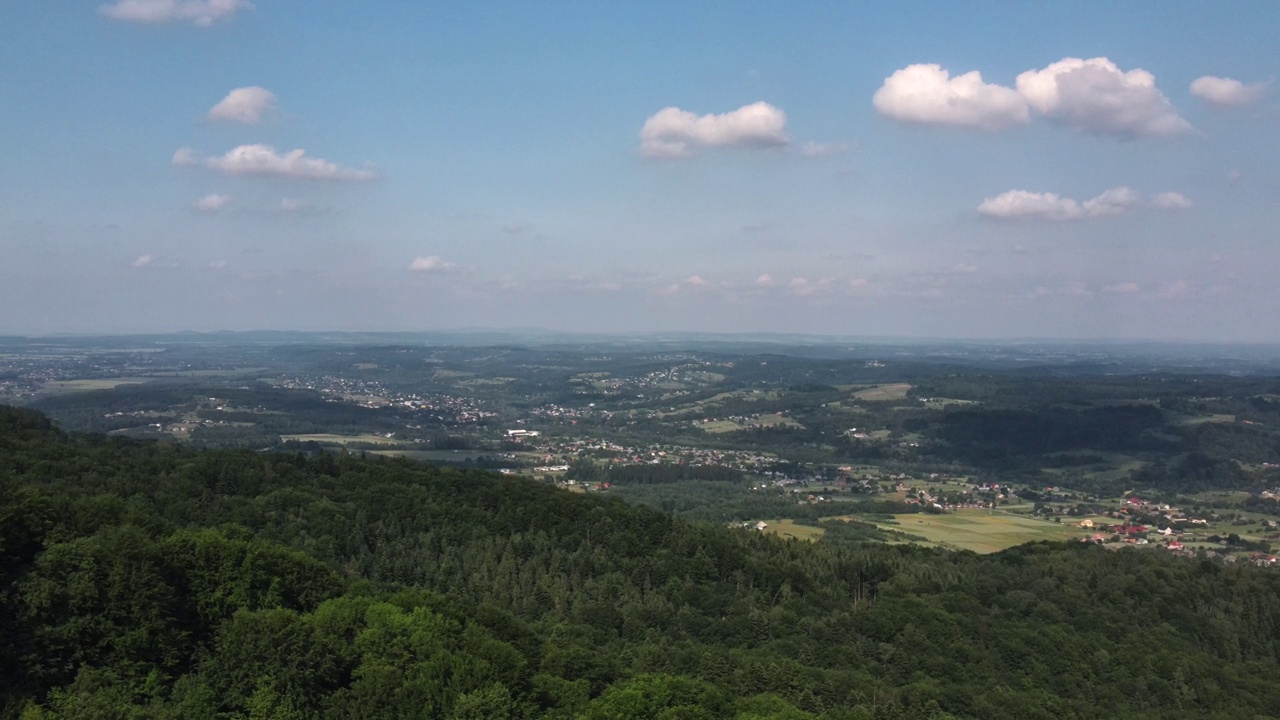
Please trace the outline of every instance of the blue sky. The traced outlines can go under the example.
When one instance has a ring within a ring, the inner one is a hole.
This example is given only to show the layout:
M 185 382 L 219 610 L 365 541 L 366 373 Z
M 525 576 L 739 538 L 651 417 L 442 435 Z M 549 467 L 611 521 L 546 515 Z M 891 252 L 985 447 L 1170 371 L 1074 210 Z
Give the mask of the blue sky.
M 241 329 L 389 330 L 529 326 L 588 331 L 778 331 L 860 335 L 1280 341 L 1280 88 L 1280 12 L 1272 2 L 988 3 L 471 3 L 442 7 L 426 3 L 278 0 L 103 0 L 0 5 L 0 334 Z

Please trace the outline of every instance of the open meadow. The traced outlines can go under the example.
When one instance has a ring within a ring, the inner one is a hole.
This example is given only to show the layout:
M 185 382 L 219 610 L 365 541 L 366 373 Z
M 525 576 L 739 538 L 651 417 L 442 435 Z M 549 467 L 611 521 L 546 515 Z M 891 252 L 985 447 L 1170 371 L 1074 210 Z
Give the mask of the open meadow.
M 911 514 L 895 515 L 892 522 L 876 517 L 857 518 L 877 525 L 885 529 L 898 530 L 926 538 L 928 545 L 985 553 L 997 552 L 1022 543 L 1044 540 L 1067 540 L 1085 536 L 1090 532 L 1068 523 L 1056 523 L 1024 517 L 1004 512 L 975 509 L 965 509 L 950 513 L 938 515 L 926 514 Z

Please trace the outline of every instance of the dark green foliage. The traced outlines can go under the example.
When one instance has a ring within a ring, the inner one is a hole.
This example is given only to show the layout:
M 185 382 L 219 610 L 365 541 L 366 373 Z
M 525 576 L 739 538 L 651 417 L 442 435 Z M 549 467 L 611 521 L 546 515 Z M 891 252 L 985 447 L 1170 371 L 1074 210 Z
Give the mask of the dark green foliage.
M 660 511 L 477 472 L 350 456 L 197 451 L 166 445 L 62 435 L 33 413 L 0 408 L 0 633 L 0 717 L 91 718 L 872 718 L 1243 717 L 1280 715 L 1280 575 L 1271 570 L 1080 544 L 1033 544 L 986 557 L 865 541 L 881 536 L 860 525 L 829 527 L 830 542 L 807 544 L 682 520 Z M 1178 467 L 1190 478 L 1221 469 L 1189 455 Z

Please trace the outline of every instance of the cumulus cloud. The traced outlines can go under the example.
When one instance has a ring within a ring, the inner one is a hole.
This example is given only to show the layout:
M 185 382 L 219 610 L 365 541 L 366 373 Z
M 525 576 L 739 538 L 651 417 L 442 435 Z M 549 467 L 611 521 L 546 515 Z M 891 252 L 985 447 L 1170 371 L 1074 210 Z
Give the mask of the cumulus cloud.
M 689 285 L 697 287 L 702 287 L 707 285 L 707 281 L 699 275 L 695 274 L 687 278 L 685 281 Z
M 1212 76 L 1204 76 L 1192 81 L 1189 89 L 1191 94 L 1212 105 L 1221 106 L 1240 106 L 1252 104 L 1265 96 L 1270 86 L 1270 82 L 1263 82 L 1248 84 L 1229 78 Z
M 1023 190 L 1011 190 L 992 198 L 986 198 L 976 210 L 985 217 L 1000 219 L 1029 219 L 1053 221 L 1067 221 L 1121 215 L 1143 205 L 1143 195 L 1128 187 L 1118 187 L 1107 190 L 1095 197 L 1082 202 L 1052 193 L 1040 193 Z M 1192 202 L 1184 196 L 1175 192 L 1165 192 L 1156 195 L 1147 203 L 1150 207 L 1160 210 L 1171 211 L 1189 208 Z
M 1005 219 L 1038 219 L 1058 221 L 1079 219 L 1083 212 L 1081 206 L 1076 200 L 1061 197 L 1054 193 L 1039 193 L 1022 190 L 1010 190 L 996 197 L 985 199 L 977 209 L 980 214 L 987 217 Z
M 639 134 L 641 154 L 647 157 L 689 157 L 700 147 L 735 146 L 752 147 L 773 147 L 786 145 L 789 141 L 785 133 L 786 115 L 781 109 L 760 101 L 727 113 L 699 115 L 674 107 L 664 108 L 646 120 Z
M 1102 290 L 1108 294 L 1119 295 L 1130 295 L 1137 294 L 1141 289 L 1138 283 L 1134 282 L 1122 282 L 1107 286 Z
M 762 273 L 755 279 L 755 285 L 761 287 L 768 287 L 772 286 L 776 283 L 770 274 Z
M 221 210 L 229 204 L 232 199 L 228 196 L 215 193 L 211 193 L 197 200 L 194 205 L 197 210 L 210 213 L 215 213 Z
M 258 85 L 233 89 L 226 97 L 209 110 L 207 116 L 209 120 L 233 122 L 248 124 L 259 124 L 276 113 L 278 108 L 276 95 Z
M 847 153 L 852 149 L 852 144 L 845 142 L 832 142 L 824 143 L 811 141 L 803 144 L 800 148 L 800 153 L 806 157 L 822 157 Z
M 1192 202 L 1185 196 L 1177 192 L 1169 191 L 1156 194 L 1151 201 L 1151 205 L 1157 209 L 1173 211 L 1187 209 L 1192 206 Z
M 132 267 L 141 268 L 151 265 L 157 260 L 156 256 L 149 254 L 144 254 L 137 257 L 132 263 Z
M 449 271 L 457 267 L 454 263 L 445 261 L 441 257 L 434 255 L 416 257 L 410 264 L 408 269 L 415 272 L 429 273 Z
M 1179 279 L 1162 286 L 1156 295 L 1159 299 L 1168 300 L 1172 300 L 1184 297 L 1190 292 L 1191 288 L 1188 282 L 1184 279 Z
M 175 152 L 171 162 L 178 166 L 203 166 L 228 175 L 289 178 L 298 179 L 340 181 L 370 181 L 376 176 L 371 171 L 343 167 L 323 159 L 307 157 L 303 149 L 296 149 L 284 154 L 278 154 L 272 146 L 259 144 L 237 146 L 222 156 L 201 157 L 191 148 L 182 148 Z
M 897 121 L 920 124 L 959 126 L 996 130 L 1027 123 L 1030 118 L 1026 100 L 1015 90 L 1000 85 L 984 83 L 978 70 L 953 77 L 938 64 L 914 64 L 895 72 L 887 78 L 873 97 L 873 105 L 880 114 Z
M 1017 89 L 1030 105 L 1049 120 L 1081 131 L 1126 139 L 1150 136 L 1170 136 L 1190 132 L 1192 128 L 1176 111 L 1166 96 L 1156 87 L 1154 75 L 1142 68 L 1124 72 L 1106 57 L 1087 59 L 1065 58 L 1042 69 L 1024 72 L 1016 78 Z
M 100 6 L 99 11 L 103 16 L 113 20 L 151 24 L 169 22 L 190 22 L 203 27 L 208 27 L 221 20 L 231 20 L 238 11 L 252 9 L 253 5 L 245 0 L 116 0 L 116 2 Z
M 1107 216 L 1124 214 L 1141 201 L 1141 196 L 1135 191 L 1127 187 L 1120 187 L 1107 190 L 1097 197 L 1085 201 L 1082 206 L 1085 215 L 1092 217 Z

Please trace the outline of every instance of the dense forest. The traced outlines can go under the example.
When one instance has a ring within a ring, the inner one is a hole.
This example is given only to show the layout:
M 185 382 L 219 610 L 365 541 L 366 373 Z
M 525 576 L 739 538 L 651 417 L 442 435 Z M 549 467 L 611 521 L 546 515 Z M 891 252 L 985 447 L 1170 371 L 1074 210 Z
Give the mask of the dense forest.
M 655 510 L 488 473 L 348 454 L 205 450 L 115 437 L 64 434 L 36 411 L 0 409 L 0 718 L 866 718 L 1228 718 L 1280 716 L 1280 575 L 1270 569 L 1083 544 L 1033 544 L 986 556 L 862 541 L 857 532 L 832 532 L 819 543 L 788 541 L 746 530 L 689 522 Z M 1115 442 L 1139 442 L 1147 419 L 1139 412 L 1115 417 Z M 698 478 L 665 477 L 666 469 L 623 479 L 640 485 Z M 1195 457 L 1174 470 L 1192 478 L 1207 471 Z M 1073 433 L 1075 418 L 1063 416 L 1054 432 Z

